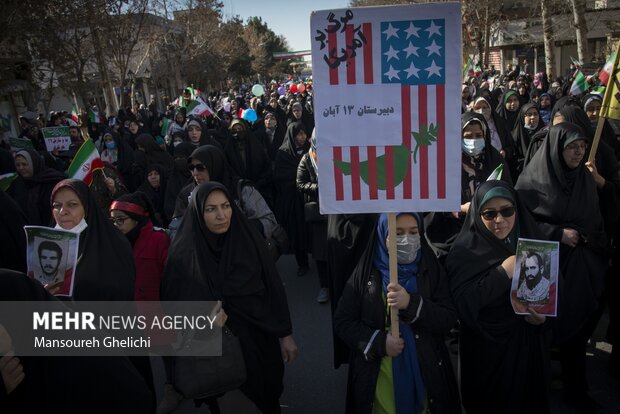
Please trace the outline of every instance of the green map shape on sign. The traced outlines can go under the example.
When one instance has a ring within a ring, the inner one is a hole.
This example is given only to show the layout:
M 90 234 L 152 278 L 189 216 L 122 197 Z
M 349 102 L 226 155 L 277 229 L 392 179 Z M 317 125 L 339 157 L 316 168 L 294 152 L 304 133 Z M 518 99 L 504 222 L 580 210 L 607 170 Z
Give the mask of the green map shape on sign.
M 392 146 L 388 147 L 393 149 L 394 157 L 394 187 L 402 183 L 410 166 L 410 154 L 413 154 L 414 162 L 417 163 L 417 152 L 421 146 L 429 146 L 437 140 L 438 131 L 440 126 L 431 124 L 428 128 L 425 124 L 420 125 L 420 132 L 411 131 L 416 143 L 414 151 L 410 151 L 406 145 Z M 384 190 L 387 188 L 386 181 L 386 156 L 384 155 L 376 158 L 377 189 Z M 335 165 L 343 174 L 347 176 L 351 175 L 351 163 L 339 160 L 333 160 Z M 365 183 L 369 185 L 369 180 L 368 161 L 362 161 L 360 164 L 360 176 Z

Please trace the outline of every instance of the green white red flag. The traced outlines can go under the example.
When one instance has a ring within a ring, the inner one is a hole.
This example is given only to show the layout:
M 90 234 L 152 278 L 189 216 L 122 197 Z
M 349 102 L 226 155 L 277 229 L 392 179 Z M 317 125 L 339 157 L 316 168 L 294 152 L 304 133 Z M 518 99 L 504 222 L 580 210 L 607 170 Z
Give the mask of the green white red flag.
M 96 124 L 102 124 L 103 122 L 101 115 L 97 112 L 90 111 L 89 114 L 89 119 L 91 123 Z
M 210 116 L 214 114 L 214 112 L 202 99 L 198 98 L 190 103 L 187 107 L 187 116 L 193 115 L 202 116 Z
M 73 107 L 72 105 L 71 118 L 76 124 L 77 125 L 79 125 L 79 118 L 77 109 L 74 105 Z
M 588 84 L 587 79 L 581 71 L 582 70 L 577 70 L 576 75 L 571 87 L 570 91 L 570 95 L 579 95 L 585 92 L 588 88 Z
M 606 63 L 600 72 L 599 71 L 598 77 L 599 81 L 604 85 L 607 85 L 608 81 L 610 77 L 611 71 L 615 57 L 615 53 L 612 53 L 609 60 Z
M 99 153 L 96 148 L 95 145 L 91 139 L 87 139 L 80 147 L 76 154 L 67 171 L 69 177 L 81 180 L 88 185 L 92 184 L 93 172 L 98 169 L 102 169 L 104 166 Z

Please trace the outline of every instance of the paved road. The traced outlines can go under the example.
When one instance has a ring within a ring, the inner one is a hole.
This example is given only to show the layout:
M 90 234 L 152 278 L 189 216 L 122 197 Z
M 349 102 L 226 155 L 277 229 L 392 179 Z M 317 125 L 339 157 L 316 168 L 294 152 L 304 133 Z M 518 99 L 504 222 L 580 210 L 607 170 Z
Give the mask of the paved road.
M 344 413 L 347 367 L 342 367 L 338 370 L 334 370 L 332 364 L 331 314 L 329 304 L 317 304 L 318 280 L 315 267 L 304 277 L 296 277 L 296 265 L 293 256 L 287 256 L 280 259 L 278 267 L 285 284 L 293 321 L 294 335 L 300 349 L 300 358 L 287 368 L 284 381 L 285 389 L 281 399 L 282 413 L 287 414 Z M 606 407 L 601 413 L 605 414 L 620 413 L 620 380 L 614 380 L 608 375 L 606 366 L 609 349 L 608 344 L 602 342 L 606 319 L 601 322 L 595 335 L 596 345 L 590 347 L 588 357 L 588 372 L 592 396 Z M 561 398 L 561 384 L 559 380 L 559 363 L 553 362 L 553 369 L 555 380 L 552 387 L 552 414 L 572 414 L 577 412 L 563 404 Z M 164 378 L 161 363 L 153 357 L 155 381 L 160 399 Z M 181 406 L 175 413 L 209 413 L 207 408 L 196 409 L 191 401 L 184 401 Z M 242 414 L 250 413 L 246 409 L 235 406 L 240 396 L 228 395 L 226 403 L 234 409 L 230 412 Z

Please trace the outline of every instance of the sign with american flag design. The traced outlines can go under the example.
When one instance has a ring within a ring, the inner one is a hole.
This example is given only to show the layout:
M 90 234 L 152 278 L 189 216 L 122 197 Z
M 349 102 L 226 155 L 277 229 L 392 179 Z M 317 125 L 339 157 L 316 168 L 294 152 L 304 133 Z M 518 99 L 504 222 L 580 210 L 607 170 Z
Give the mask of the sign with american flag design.
M 456 211 L 460 208 L 461 138 L 460 123 L 461 15 L 459 3 L 433 3 L 402 6 L 368 7 L 313 12 L 311 20 L 313 80 L 319 176 L 320 206 L 322 213 L 398 212 L 403 211 Z

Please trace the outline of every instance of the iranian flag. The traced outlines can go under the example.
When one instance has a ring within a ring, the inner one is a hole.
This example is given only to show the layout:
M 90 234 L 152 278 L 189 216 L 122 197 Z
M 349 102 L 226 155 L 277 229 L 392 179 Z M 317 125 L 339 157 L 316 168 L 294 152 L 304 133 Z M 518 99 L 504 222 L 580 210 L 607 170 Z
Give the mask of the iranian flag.
M 186 87 L 185 89 L 190 91 L 192 101 L 193 100 L 198 99 L 199 96 L 203 93 L 199 90 L 192 87 Z
M 586 77 L 585 77 L 581 71 L 582 70 L 578 70 L 570 90 L 570 95 L 579 95 L 583 93 L 588 89 L 588 85 Z
M 187 107 L 187 116 L 193 115 L 204 116 L 209 116 L 214 114 L 214 112 L 203 100 L 199 98 L 191 102 Z
M 69 167 L 67 173 L 69 177 L 82 180 L 88 185 L 91 185 L 93 171 L 104 168 L 103 163 L 93 141 L 91 139 L 87 139 L 80 147 Z
M 615 53 L 612 53 L 609 60 L 606 63 L 598 75 L 598 78 L 603 85 L 607 85 L 608 81 L 609 80 L 615 57 Z
M 103 122 L 102 118 L 99 114 L 98 112 L 90 111 L 89 114 L 89 119 L 91 123 L 96 124 L 102 124 Z
M 72 105 L 71 118 L 76 124 L 77 125 L 79 125 L 79 118 L 77 109 L 74 105 L 73 107 Z

